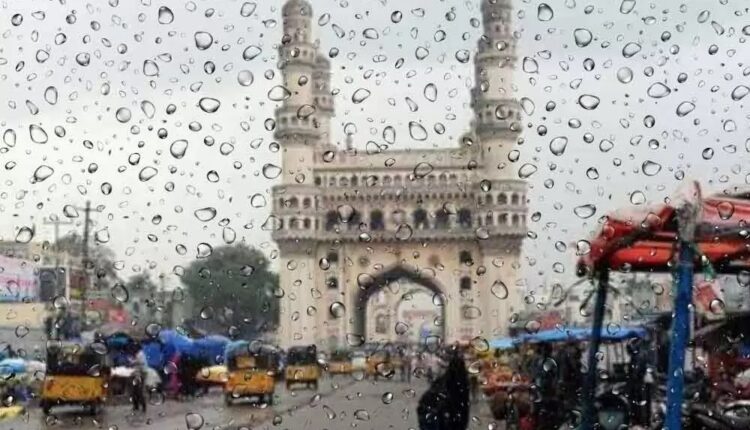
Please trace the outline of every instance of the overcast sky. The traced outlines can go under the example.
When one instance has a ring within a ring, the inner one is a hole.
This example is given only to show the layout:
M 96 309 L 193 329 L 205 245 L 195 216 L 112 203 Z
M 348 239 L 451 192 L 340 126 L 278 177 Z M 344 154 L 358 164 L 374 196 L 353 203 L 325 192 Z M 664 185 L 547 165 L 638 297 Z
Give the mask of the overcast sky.
M 41 224 L 46 216 L 65 218 L 64 205 L 82 206 L 87 199 L 102 209 L 96 216 L 98 237 L 124 261 L 123 278 L 151 266 L 152 273 L 168 272 L 168 285 L 178 284 L 172 268 L 193 260 L 199 243 L 221 245 L 228 227 L 241 239 L 270 253 L 275 247 L 261 227 L 271 207 L 252 207 L 252 195 L 267 195 L 275 180 L 262 177 L 262 165 L 281 161 L 265 123 L 276 105 L 266 94 L 280 82 L 275 48 L 283 33 L 279 1 L 258 1 L 255 7 L 236 1 L 64 1 L 4 1 L 0 7 L 0 89 L 1 93 L 0 194 L 1 238 L 13 241 L 19 228 L 36 226 L 36 240 L 52 239 L 52 228 Z M 515 1 L 518 44 L 517 98 L 528 98 L 521 158 L 507 167 L 515 171 L 526 162 L 538 167 L 530 178 L 530 212 L 540 213 L 525 244 L 524 270 L 530 287 L 557 280 L 574 280 L 575 241 L 589 237 L 600 216 L 620 206 L 662 200 L 688 179 L 698 179 L 710 190 L 745 184 L 747 172 L 747 99 L 733 100 L 747 93 L 750 56 L 746 47 L 747 6 L 740 0 L 587 2 L 551 1 L 552 14 L 536 1 Z M 383 127 L 397 127 L 396 149 L 452 146 L 470 126 L 469 90 L 473 85 L 473 64 L 456 60 L 457 50 L 474 50 L 481 31 L 478 1 L 424 1 L 315 0 L 313 22 L 322 52 L 339 51 L 331 61 L 336 98 L 335 141 L 343 141 L 345 124 L 356 124 L 355 144 L 363 149 L 368 140 L 380 141 Z M 408 121 L 421 121 L 429 131 L 442 122 L 447 131 L 420 143 L 409 138 Z M 186 155 L 178 159 L 169 154 L 171 143 L 183 139 L 188 141 Z M 218 215 L 208 223 L 197 220 L 195 210 L 214 207 Z M 216 113 L 206 113 L 198 104 L 206 96 L 221 102 Z M 367 88 L 373 93 L 363 104 L 352 104 L 351 95 L 359 88 Z M 569 139 L 563 154 L 551 153 L 550 140 L 561 136 Z M 213 43 L 206 49 L 197 48 L 195 32 L 209 33 Z M 431 103 L 422 93 L 429 81 L 437 85 L 439 98 Z M 414 54 L 420 46 L 430 53 L 420 61 Z M 390 18 L 397 9 L 404 17 L 396 24 Z M 375 39 L 363 36 L 369 27 L 378 33 Z M 404 98 L 409 96 L 419 107 L 414 112 Z M 593 205 L 596 211 L 578 209 L 581 205 Z M 261 53 L 248 61 L 242 54 Z M 37 172 L 48 179 L 31 179 Z

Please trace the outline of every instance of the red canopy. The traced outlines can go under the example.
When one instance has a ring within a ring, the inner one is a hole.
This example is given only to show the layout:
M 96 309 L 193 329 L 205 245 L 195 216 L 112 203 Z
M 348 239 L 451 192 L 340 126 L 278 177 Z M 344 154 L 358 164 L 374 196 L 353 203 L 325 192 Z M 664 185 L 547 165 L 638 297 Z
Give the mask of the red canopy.
M 639 210 L 622 211 L 607 216 L 602 227 L 590 243 L 590 252 L 580 258 L 577 272 L 582 276 L 606 266 L 615 270 L 627 267 L 633 270 L 650 271 L 668 271 L 676 248 L 678 234 L 677 227 L 677 208 L 680 203 L 668 204 L 664 203 Z M 696 184 L 688 200 L 699 206 L 698 217 L 694 241 L 701 255 L 706 257 L 722 273 L 750 270 L 750 194 L 716 195 L 701 199 L 699 189 Z

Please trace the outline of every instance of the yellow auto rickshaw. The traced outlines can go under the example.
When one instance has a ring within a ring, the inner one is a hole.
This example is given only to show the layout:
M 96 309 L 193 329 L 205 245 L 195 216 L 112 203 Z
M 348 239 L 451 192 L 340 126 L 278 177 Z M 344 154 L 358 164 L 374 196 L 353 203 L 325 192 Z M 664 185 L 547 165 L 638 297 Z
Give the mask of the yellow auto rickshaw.
M 244 341 L 237 341 L 229 344 L 225 351 L 225 360 L 227 368 L 227 374 L 224 389 L 225 401 L 227 405 L 231 405 L 234 399 L 243 398 L 257 398 L 268 405 L 273 405 L 274 401 L 276 366 L 276 353 L 272 347 L 265 345 L 254 345 Z
M 316 391 L 318 388 L 318 381 L 320 377 L 320 370 L 317 360 L 317 350 L 315 345 L 290 347 L 287 354 L 286 381 L 286 386 L 288 390 L 294 384 L 306 384 L 307 388 L 311 387 Z
M 49 414 L 52 407 L 60 405 L 77 405 L 85 407 L 91 414 L 95 415 L 100 413 L 106 400 L 106 390 L 109 373 L 109 366 L 107 355 L 96 351 L 89 345 L 85 346 L 73 343 L 54 342 L 47 346 L 47 365 L 40 398 L 40 405 L 44 415 Z
M 337 350 L 332 353 L 327 366 L 329 374 L 334 375 L 346 375 L 351 374 L 352 370 L 352 356 L 351 352 L 344 350 Z
M 373 377 L 377 380 L 381 376 L 385 376 L 392 375 L 394 371 L 392 360 L 392 357 L 389 351 L 381 350 L 373 351 L 367 358 L 367 375 Z

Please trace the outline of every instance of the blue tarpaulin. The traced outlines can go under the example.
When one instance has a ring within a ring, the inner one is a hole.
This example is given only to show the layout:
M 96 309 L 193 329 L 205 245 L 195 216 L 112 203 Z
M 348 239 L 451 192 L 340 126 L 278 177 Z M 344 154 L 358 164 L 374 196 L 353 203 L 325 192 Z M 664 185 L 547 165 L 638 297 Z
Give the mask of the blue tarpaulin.
M 225 349 L 230 342 L 229 338 L 219 335 L 210 335 L 203 338 L 193 341 L 193 349 L 192 353 L 208 360 L 212 364 L 218 364 L 223 358 Z
M 567 341 L 586 341 L 590 340 L 592 333 L 591 328 L 559 328 L 543 330 L 535 333 L 526 333 L 513 338 L 507 337 L 495 339 L 489 342 L 491 348 L 496 349 L 509 349 L 524 343 L 566 342 Z M 647 332 L 645 328 L 638 326 L 610 326 L 602 329 L 601 334 L 602 341 L 618 341 L 636 337 L 641 338 L 646 336 Z

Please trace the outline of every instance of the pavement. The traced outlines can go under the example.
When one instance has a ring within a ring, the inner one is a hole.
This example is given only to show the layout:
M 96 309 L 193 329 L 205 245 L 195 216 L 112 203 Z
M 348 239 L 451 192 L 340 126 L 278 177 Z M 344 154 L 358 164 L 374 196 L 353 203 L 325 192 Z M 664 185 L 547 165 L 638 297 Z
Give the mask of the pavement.
M 428 385 L 426 381 L 415 379 L 410 383 L 403 383 L 396 380 L 370 380 L 358 381 L 346 376 L 322 379 L 318 392 L 299 389 L 288 392 L 282 384 L 277 387 L 274 407 L 238 402 L 228 407 L 224 405 L 223 396 L 219 390 L 190 401 L 164 400 L 158 397 L 151 397 L 147 414 L 133 413 L 127 404 L 106 405 L 105 412 L 99 417 L 86 416 L 74 408 L 56 408 L 50 416 L 44 417 L 39 408 L 29 407 L 24 415 L 0 422 L 0 430 L 34 430 L 46 428 L 59 428 L 123 430 L 138 428 L 155 428 L 159 430 L 190 430 L 209 429 L 213 430 L 296 429 L 326 430 L 377 429 L 418 429 L 416 410 L 418 400 Z M 491 418 L 485 401 L 479 400 L 472 405 L 471 429 L 502 429 Z

